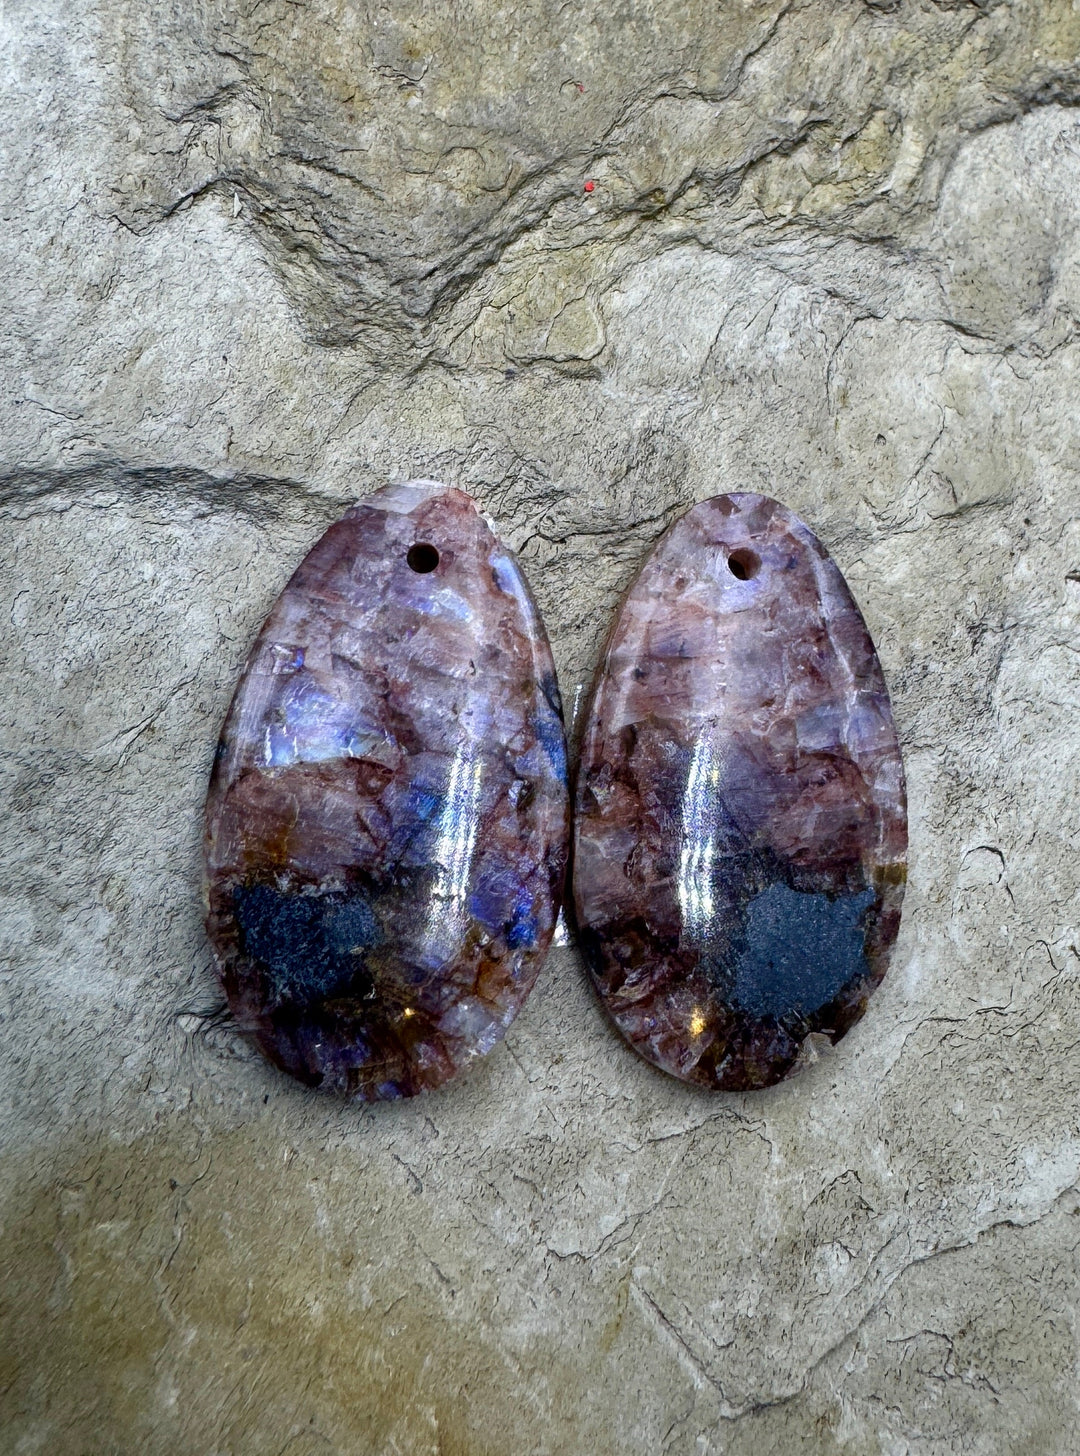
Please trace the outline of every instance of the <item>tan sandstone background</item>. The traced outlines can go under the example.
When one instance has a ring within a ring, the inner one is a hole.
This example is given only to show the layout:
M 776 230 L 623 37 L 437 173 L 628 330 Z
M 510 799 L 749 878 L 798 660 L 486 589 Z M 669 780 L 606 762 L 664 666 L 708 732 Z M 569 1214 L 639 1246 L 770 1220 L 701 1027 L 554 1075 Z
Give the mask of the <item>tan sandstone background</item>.
M 1080 13 L 1076 0 L 625 0 L 603 6 L 542 0 L 4 0 L 0 10 L 0 800 L 0 1451 L 51 1456 L 355 1456 L 910 1456 L 1080 1452 L 1078 794 L 1080 733 Z M 444 477 L 476 493 L 523 560 L 548 619 L 569 705 L 592 670 L 613 604 L 662 527 L 692 500 L 737 486 L 774 493 L 806 517 L 837 557 L 864 609 L 889 676 L 910 778 L 911 884 L 893 970 L 860 1027 L 800 1079 L 764 1094 L 708 1097 L 665 1079 L 624 1050 L 595 1005 L 573 948 L 558 949 L 505 1045 L 458 1084 L 416 1103 L 353 1108 L 303 1093 L 249 1055 L 222 1021 L 199 918 L 199 815 L 217 728 L 252 634 L 303 551 L 355 495 L 412 474 Z

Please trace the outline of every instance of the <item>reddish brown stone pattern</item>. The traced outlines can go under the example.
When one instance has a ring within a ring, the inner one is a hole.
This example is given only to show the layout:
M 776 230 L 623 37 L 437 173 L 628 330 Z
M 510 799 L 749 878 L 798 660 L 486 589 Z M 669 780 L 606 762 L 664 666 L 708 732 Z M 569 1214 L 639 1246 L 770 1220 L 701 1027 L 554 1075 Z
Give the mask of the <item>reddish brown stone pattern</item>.
M 716 1089 L 750 1089 L 772 1084 L 794 1071 L 811 1032 L 838 1040 L 861 1015 L 885 972 L 900 920 L 907 843 L 904 771 L 883 674 L 866 626 L 840 571 L 811 531 L 779 502 L 754 494 L 732 494 L 701 502 L 670 529 L 643 566 L 616 619 L 594 689 L 577 778 L 573 893 L 582 943 L 600 998 L 622 1034 L 641 1055 L 672 1075 Z
M 228 1003 L 241 1029 L 280 1067 L 307 1083 L 364 1100 L 404 1096 L 437 1086 L 500 1039 L 528 996 L 550 942 L 559 909 L 569 833 L 563 724 L 550 647 L 521 571 L 466 495 L 426 481 L 381 491 L 349 510 L 313 548 L 278 599 L 256 641 L 227 717 L 205 812 L 208 925 Z

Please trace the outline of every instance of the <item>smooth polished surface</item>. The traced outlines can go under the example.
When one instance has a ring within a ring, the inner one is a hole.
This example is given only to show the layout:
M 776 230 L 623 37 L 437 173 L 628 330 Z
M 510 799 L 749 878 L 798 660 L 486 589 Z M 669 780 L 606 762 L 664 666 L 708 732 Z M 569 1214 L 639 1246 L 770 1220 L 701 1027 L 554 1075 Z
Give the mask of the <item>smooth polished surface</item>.
M 573 889 L 582 942 L 599 995 L 622 1034 L 640 1054 L 675 1076 L 717 1089 L 754 1089 L 780 1080 L 795 1068 L 807 1036 L 818 1032 L 836 1042 L 859 1017 L 884 972 L 898 928 L 905 875 L 906 810 L 903 768 L 882 671 L 865 625 L 839 570 L 811 531 L 784 506 L 758 494 L 732 494 L 699 503 L 672 527 L 646 562 L 623 604 L 602 663 L 588 720 L 577 787 Z
M 385 489 L 349 510 L 314 547 L 283 592 L 258 637 L 226 721 L 207 804 L 208 927 L 233 1015 L 269 1058 L 307 1083 L 368 1100 L 402 1096 L 437 1086 L 500 1039 L 532 988 L 558 916 L 568 837 L 564 734 L 550 647 L 520 570 L 465 493 L 429 482 Z

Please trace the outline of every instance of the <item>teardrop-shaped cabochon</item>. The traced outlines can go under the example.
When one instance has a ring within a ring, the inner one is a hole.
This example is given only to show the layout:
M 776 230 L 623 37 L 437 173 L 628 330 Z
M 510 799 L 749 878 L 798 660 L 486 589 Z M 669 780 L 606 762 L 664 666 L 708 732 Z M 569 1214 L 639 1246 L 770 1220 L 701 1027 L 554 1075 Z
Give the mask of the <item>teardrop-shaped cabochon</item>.
M 750 1089 L 772 1084 L 791 1073 L 811 1032 L 838 1040 L 864 1012 L 870 993 L 881 982 L 899 926 L 907 841 L 904 773 L 884 677 L 867 628 L 840 571 L 808 527 L 777 501 L 755 494 L 730 494 L 697 504 L 667 532 L 645 563 L 623 603 L 599 670 L 584 739 L 576 793 L 574 896 L 583 949 L 603 1003 L 627 1041 L 648 1060 L 675 1076 L 716 1089 Z
M 250 654 L 224 726 L 206 807 L 207 926 L 234 1019 L 273 1063 L 310 1084 L 366 1100 L 404 1096 L 437 1086 L 500 1039 L 529 994 L 552 936 L 560 904 L 568 840 L 568 800 L 561 709 L 549 642 L 520 569 L 466 494 L 424 481 L 380 491 L 347 511 L 310 551 L 274 606 Z

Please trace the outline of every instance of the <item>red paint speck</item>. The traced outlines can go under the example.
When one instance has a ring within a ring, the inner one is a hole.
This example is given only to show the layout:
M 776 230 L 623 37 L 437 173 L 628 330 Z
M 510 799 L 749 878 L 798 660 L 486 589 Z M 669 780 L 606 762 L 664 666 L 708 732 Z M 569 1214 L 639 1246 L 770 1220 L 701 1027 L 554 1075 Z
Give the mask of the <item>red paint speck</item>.
M 584 191 L 587 193 L 592 193 L 595 188 L 595 181 L 591 180 L 587 180 L 584 184 Z

